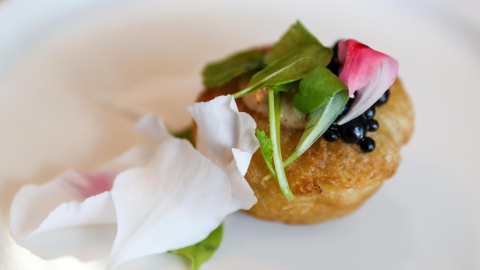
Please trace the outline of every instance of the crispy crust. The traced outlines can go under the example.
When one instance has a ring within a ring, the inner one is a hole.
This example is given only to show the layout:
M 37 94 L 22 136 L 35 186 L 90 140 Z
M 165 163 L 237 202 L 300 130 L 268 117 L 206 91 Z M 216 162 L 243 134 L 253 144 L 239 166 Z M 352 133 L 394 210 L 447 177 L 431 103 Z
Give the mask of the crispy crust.
M 378 189 L 384 181 L 394 175 L 401 161 L 400 150 L 401 146 L 409 141 L 414 128 L 414 119 L 413 106 L 401 83 L 398 79 L 391 88 L 390 101 L 385 105 L 377 109 L 376 118 L 380 124 L 379 131 L 367 134 L 376 141 L 376 150 L 365 155 L 357 145 L 346 144 L 341 140 L 334 142 L 328 142 L 321 138 L 300 157 L 289 166 L 285 170 L 292 191 L 296 197 L 294 201 L 288 202 L 273 179 L 266 181 L 262 184 L 262 180 L 269 172 L 265 165 L 260 149 L 254 154 L 247 173 L 245 177 L 254 191 L 259 202 L 246 212 L 263 220 L 278 221 L 291 224 L 308 224 L 321 222 L 346 215 L 356 209 Z M 304 130 L 297 130 L 281 128 L 281 143 L 284 160 L 294 150 Z M 219 89 L 207 89 L 199 96 L 198 101 L 208 101 L 219 95 L 232 94 L 238 90 L 238 81 L 234 80 Z M 237 102 L 239 110 L 249 113 L 256 121 L 258 129 L 263 130 L 268 134 L 269 129 L 268 118 L 247 108 L 240 98 Z

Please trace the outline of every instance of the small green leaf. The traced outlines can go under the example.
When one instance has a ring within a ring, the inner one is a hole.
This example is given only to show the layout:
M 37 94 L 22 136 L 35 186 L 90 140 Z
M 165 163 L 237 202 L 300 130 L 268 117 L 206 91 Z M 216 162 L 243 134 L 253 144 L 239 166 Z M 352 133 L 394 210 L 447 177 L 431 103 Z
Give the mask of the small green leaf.
M 349 97 L 347 89 L 342 89 L 329 98 L 321 107 L 313 112 L 309 117 L 306 128 L 295 150 L 287 159 L 284 163 L 284 166 L 287 166 L 304 153 L 328 128 L 335 120 L 348 101 Z
M 238 98 L 266 86 L 275 86 L 291 82 L 302 79 L 316 67 L 320 65 L 325 67 L 330 61 L 333 54 L 332 50 L 325 50 L 321 47 L 316 45 L 308 45 L 290 54 L 283 58 L 274 61 L 264 69 L 254 75 L 247 87 L 234 95 L 235 98 Z
M 192 143 L 192 145 L 194 145 L 193 138 L 193 132 L 192 127 L 189 127 L 182 130 L 173 134 L 173 136 L 181 139 L 185 139 Z
M 267 136 L 264 131 L 259 131 L 261 130 L 256 129 L 256 135 L 259 141 L 262 154 L 266 163 L 267 167 L 274 178 L 276 178 L 276 174 L 274 169 L 273 166 L 273 144 L 271 139 L 267 137 Z
M 292 25 L 289 29 L 281 38 L 278 42 L 274 44 L 272 51 L 271 51 L 265 55 L 265 63 L 269 64 L 278 59 L 282 58 L 286 56 L 292 52 L 296 51 L 305 46 L 310 45 L 316 45 L 322 47 L 326 50 L 332 50 L 329 48 L 325 47 L 297 20 L 296 24 Z
M 294 107 L 303 113 L 312 113 L 320 107 L 338 92 L 347 88 L 347 86 L 334 74 L 327 68 L 322 66 L 318 66 L 301 81 L 299 89 L 299 93 L 294 96 L 293 103 Z
M 217 62 L 211 63 L 206 66 L 202 73 L 203 77 L 203 82 L 206 87 L 219 87 L 230 81 L 232 79 L 240 75 L 250 71 L 261 69 L 264 65 L 263 60 L 264 54 L 263 50 L 255 49 L 251 50 L 240 52 Z
M 176 250 L 170 251 L 171 253 L 178 254 L 182 255 L 190 259 L 191 265 L 192 270 L 198 270 L 204 262 L 208 261 L 213 255 L 220 245 L 223 235 L 223 224 L 217 228 L 213 231 L 210 234 L 207 238 L 200 242 L 194 245 L 180 249 Z
M 271 88 L 268 92 L 269 96 L 269 114 L 270 134 L 272 139 L 273 151 L 273 158 L 277 177 L 277 181 L 282 192 L 284 194 L 288 201 L 294 200 L 295 197 L 291 190 L 287 179 L 285 173 L 283 164 L 281 148 L 280 141 L 280 120 L 279 122 L 281 111 L 281 93 L 274 94 L 276 93 Z

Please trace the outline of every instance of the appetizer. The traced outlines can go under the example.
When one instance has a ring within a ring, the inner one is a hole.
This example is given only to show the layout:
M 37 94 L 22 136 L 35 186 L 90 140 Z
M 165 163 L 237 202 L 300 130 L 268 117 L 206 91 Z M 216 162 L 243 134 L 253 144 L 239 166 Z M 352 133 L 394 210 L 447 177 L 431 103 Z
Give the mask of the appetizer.
M 130 261 L 152 255 L 178 254 L 189 259 L 193 270 L 198 270 L 221 245 L 224 218 L 240 209 L 261 219 L 297 224 L 316 223 L 346 215 L 357 208 L 381 186 L 383 182 L 394 174 L 400 163 L 400 149 L 409 139 L 413 130 L 413 109 L 409 97 L 397 77 L 398 65 L 396 60 L 353 39 L 339 41 L 331 48 L 323 45 L 298 21 L 273 46 L 261 47 L 237 53 L 223 60 L 207 65 L 203 73 L 205 88 L 196 102 L 187 108 L 194 121 L 193 135 L 190 131 L 172 136 L 158 115 L 146 115 L 137 122 L 135 129 L 146 136 L 144 140 L 108 163 L 88 171 L 67 170 L 48 182 L 38 185 L 25 185 L 15 195 L 10 210 L 10 230 L 15 241 L 44 259 L 70 255 L 86 261 L 105 258 L 106 269 L 113 269 Z
M 413 104 L 397 76 L 398 64 L 396 60 L 353 39 L 340 40 L 331 48 L 325 46 L 312 35 L 301 23 L 297 22 L 274 45 L 242 51 L 224 59 L 207 65 L 203 72 L 203 81 L 206 88 L 198 97 L 198 101 L 209 101 L 218 96 L 231 94 L 235 97 L 238 109 L 251 115 L 257 124 L 256 132 L 261 148 L 255 152 L 245 177 L 259 202 L 246 212 L 261 219 L 294 224 L 307 224 L 321 222 L 346 215 L 356 209 L 381 187 L 383 182 L 394 175 L 401 161 L 400 148 L 410 140 L 414 126 Z

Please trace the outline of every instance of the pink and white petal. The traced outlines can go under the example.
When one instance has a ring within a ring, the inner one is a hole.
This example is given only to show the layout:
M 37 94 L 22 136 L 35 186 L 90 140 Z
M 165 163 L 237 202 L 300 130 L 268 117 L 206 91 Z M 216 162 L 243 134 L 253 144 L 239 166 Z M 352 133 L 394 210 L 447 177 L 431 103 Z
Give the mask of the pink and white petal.
M 338 49 L 339 60 L 342 65 L 342 69 L 340 73 L 339 77 L 348 87 L 350 96 L 353 97 L 354 92 L 368 84 L 369 81 L 374 74 L 378 65 L 378 61 L 383 55 L 382 53 L 379 58 L 376 51 L 373 50 L 367 46 L 353 39 L 350 39 L 339 42 Z
M 373 105 L 394 82 L 398 72 L 398 62 L 389 56 L 380 52 L 376 51 L 365 45 L 353 39 L 349 39 L 339 43 L 339 58 L 342 68 L 339 78 L 347 85 L 351 96 L 357 91 L 357 98 L 349 111 L 339 122 L 340 125 L 344 124 L 357 117 Z
M 372 77 L 367 85 L 357 91 L 357 96 L 349 111 L 339 122 L 340 125 L 346 123 L 360 115 L 372 106 L 384 93 L 394 82 L 396 78 L 396 71 L 398 67 L 395 62 L 389 61 L 387 58 L 382 65 L 377 69 L 376 74 Z
M 13 200 L 10 211 L 10 225 L 12 235 L 16 241 L 30 249 L 38 255 L 47 258 L 52 258 L 72 254 L 76 255 L 83 259 L 97 258 L 102 255 L 98 249 L 93 253 L 85 252 L 88 243 L 84 241 L 72 241 L 78 234 L 69 234 L 69 231 L 86 229 L 91 231 L 92 240 L 95 240 L 95 232 L 90 230 L 94 227 L 103 231 L 108 230 L 114 233 L 115 229 L 116 217 L 113 203 L 108 192 L 103 192 L 113 183 L 113 177 L 102 173 L 92 173 L 84 174 L 68 171 L 49 182 L 39 186 L 29 185 L 22 187 Z M 103 253 L 108 252 L 109 248 L 113 241 L 113 237 L 97 244 L 102 246 Z M 39 244 L 41 239 L 47 240 L 49 244 Z M 57 248 L 68 246 L 71 248 Z
M 227 175 L 219 168 L 193 148 L 191 144 L 185 140 L 171 139 L 160 144 L 152 161 L 145 167 L 134 168 L 119 174 L 111 191 L 117 214 L 118 231 L 112 250 L 110 267 L 115 267 L 127 261 L 149 255 L 162 253 L 194 244 L 202 240 L 222 222 L 228 212 L 228 207 L 231 202 L 231 189 Z

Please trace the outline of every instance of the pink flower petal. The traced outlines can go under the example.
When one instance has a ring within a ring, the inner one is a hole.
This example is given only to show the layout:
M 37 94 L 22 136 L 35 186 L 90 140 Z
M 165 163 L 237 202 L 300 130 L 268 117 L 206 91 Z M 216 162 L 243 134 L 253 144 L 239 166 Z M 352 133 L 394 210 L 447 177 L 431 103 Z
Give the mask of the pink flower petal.
M 113 241 L 116 219 L 114 207 L 109 192 L 101 192 L 112 184 L 113 178 L 106 175 L 77 173 L 72 171 L 66 171 L 51 181 L 39 186 L 29 185 L 22 187 L 13 200 L 10 212 L 10 224 L 12 236 L 18 242 L 31 250 L 36 254 L 48 259 L 71 254 L 83 259 L 99 258 L 107 254 Z M 105 230 L 112 232 L 106 241 L 99 242 L 98 232 L 102 231 L 105 236 Z M 74 241 L 78 236 L 79 230 L 85 234 L 84 241 Z M 98 244 L 88 252 L 87 251 L 89 245 L 88 241 Z M 49 244 L 42 243 L 42 239 L 48 239 Z M 87 228 L 86 225 L 98 225 Z M 98 185 L 96 179 L 100 179 Z M 91 193 L 95 195 L 90 197 Z
M 339 43 L 338 48 L 338 52 L 339 60 L 342 65 L 342 69 L 339 78 L 348 86 L 350 97 L 357 91 L 357 97 L 350 110 L 339 122 L 340 125 L 346 123 L 360 115 L 373 105 L 394 82 L 398 72 L 398 62 L 389 56 L 380 52 L 374 50 L 367 46 L 352 39 L 348 39 Z
M 100 171 L 96 172 L 79 173 L 77 177 L 68 177 L 64 179 L 67 183 L 71 185 L 82 197 L 86 198 L 97 195 L 106 191 L 110 191 L 113 185 L 113 182 L 116 175 Z
M 145 165 L 152 159 L 160 142 L 171 137 L 157 116 L 150 115 L 140 119 L 135 128 L 140 132 L 150 136 L 150 140 L 134 146 L 111 162 L 94 171 L 85 173 L 72 171 L 67 171 L 61 174 L 51 181 L 41 185 L 29 185 L 22 187 L 15 196 L 11 206 L 10 215 L 10 226 L 12 235 L 17 242 L 43 258 L 50 259 L 66 255 L 73 255 L 84 260 L 88 260 L 106 256 L 110 253 L 115 235 L 117 221 L 113 202 L 110 193 L 115 178 L 118 173 L 132 167 Z

